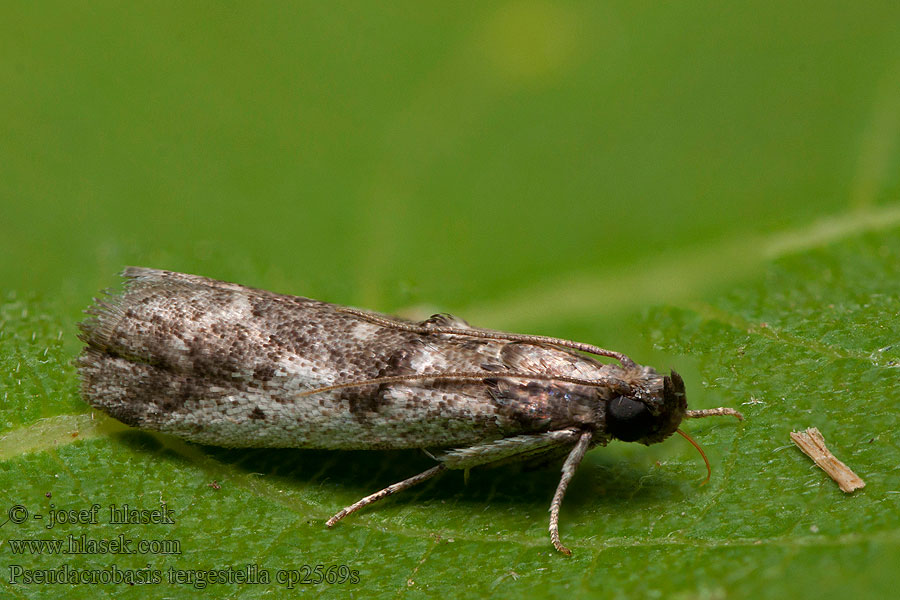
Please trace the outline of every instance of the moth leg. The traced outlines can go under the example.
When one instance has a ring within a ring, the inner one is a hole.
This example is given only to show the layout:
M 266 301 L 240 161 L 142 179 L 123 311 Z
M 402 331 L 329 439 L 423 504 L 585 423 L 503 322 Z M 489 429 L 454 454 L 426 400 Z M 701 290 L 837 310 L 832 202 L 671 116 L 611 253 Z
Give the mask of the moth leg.
M 549 530 L 552 543 L 556 549 L 566 555 L 571 555 L 571 551 L 561 543 L 559 535 L 559 512 L 562 501 L 568 486 L 577 468 L 590 446 L 592 432 L 583 432 L 569 454 L 562 468 L 562 475 L 550 507 L 550 519 Z
M 326 522 L 326 526 L 330 528 L 341 519 L 359 510 L 364 507 L 381 499 L 425 481 L 431 478 L 446 469 L 445 464 L 439 464 L 419 474 L 397 483 L 388 486 L 381 490 L 363 498 L 355 503 L 343 509 L 333 516 Z
M 469 447 L 452 450 L 438 457 L 439 461 L 449 469 L 462 469 L 467 470 L 473 467 L 491 463 L 495 464 L 508 461 L 519 461 L 546 454 L 574 444 L 579 440 L 581 433 L 578 429 L 571 428 L 536 434 L 515 436 Z
M 472 467 L 489 463 L 494 463 L 509 459 L 519 459 L 541 454 L 574 444 L 579 438 L 580 432 L 575 428 L 538 434 L 517 436 L 450 451 L 438 457 L 439 464 L 417 475 L 389 486 L 362 499 L 338 512 L 325 523 L 329 528 L 340 520 L 364 507 L 381 499 L 425 481 L 447 469 L 462 469 L 466 471 Z

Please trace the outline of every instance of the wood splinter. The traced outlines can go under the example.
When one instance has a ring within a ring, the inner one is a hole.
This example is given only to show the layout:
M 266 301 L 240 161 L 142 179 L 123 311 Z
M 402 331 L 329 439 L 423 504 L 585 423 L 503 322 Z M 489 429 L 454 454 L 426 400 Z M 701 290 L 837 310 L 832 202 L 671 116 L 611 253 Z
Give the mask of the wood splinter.
M 790 436 L 793 442 L 823 470 L 837 483 L 843 492 L 850 493 L 865 486 L 865 482 L 848 467 L 831 453 L 826 446 L 824 438 L 818 429 L 813 427 L 803 432 L 791 432 Z

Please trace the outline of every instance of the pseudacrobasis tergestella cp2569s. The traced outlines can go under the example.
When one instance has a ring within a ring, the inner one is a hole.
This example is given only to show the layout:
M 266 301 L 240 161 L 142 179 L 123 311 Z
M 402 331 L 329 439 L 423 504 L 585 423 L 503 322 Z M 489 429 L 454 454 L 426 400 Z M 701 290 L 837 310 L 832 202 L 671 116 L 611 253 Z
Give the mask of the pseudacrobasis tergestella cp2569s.
M 426 480 L 447 469 L 464 469 L 508 460 L 567 455 L 550 510 L 550 534 L 554 547 L 570 555 L 558 536 L 559 509 L 567 487 L 586 451 L 615 439 L 652 445 L 677 432 L 683 418 L 741 414 L 730 408 L 688 410 L 683 381 L 677 373 L 662 375 L 621 353 L 567 340 L 473 328 L 459 319 L 442 313 L 417 323 L 305 298 L 277 294 L 193 275 L 135 267 L 124 270 L 125 290 L 97 301 L 80 327 L 85 347 L 78 360 L 83 394 L 89 403 L 130 426 L 156 430 L 199 443 L 229 447 L 278 447 L 332 449 L 435 449 L 436 466 L 375 493 L 338 512 L 327 522 L 328 526 L 372 502 Z M 613 358 L 619 364 L 603 363 L 585 354 Z

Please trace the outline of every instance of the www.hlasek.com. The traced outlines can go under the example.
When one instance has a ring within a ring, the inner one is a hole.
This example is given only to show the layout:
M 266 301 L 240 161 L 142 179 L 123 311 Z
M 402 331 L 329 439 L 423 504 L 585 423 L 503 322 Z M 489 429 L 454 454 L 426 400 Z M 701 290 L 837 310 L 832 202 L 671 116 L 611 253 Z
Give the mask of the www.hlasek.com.
M 75 536 L 70 534 L 64 538 L 42 539 L 35 538 L 17 539 L 7 539 L 7 545 L 12 553 L 18 555 L 48 555 L 103 554 L 144 554 L 177 555 L 181 554 L 181 541 L 177 539 L 142 539 L 136 541 L 121 534 L 109 539 L 98 539 L 89 537 L 83 534 Z

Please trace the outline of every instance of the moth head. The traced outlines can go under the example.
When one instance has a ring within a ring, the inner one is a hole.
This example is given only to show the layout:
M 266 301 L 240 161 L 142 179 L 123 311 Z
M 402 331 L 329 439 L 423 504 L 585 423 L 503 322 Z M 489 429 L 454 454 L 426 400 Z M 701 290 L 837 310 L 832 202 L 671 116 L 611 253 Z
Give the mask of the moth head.
M 663 441 L 677 430 L 687 411 L 687 405 L 683 378 L 673 370 L 670 375 L 663 377 L 662 390 L 656 393 L 651 400 L 621 395 L 609 401 L 606 408 L 606 429 L 613 438 L 628 442 L 637 442 L 647 445 Z

